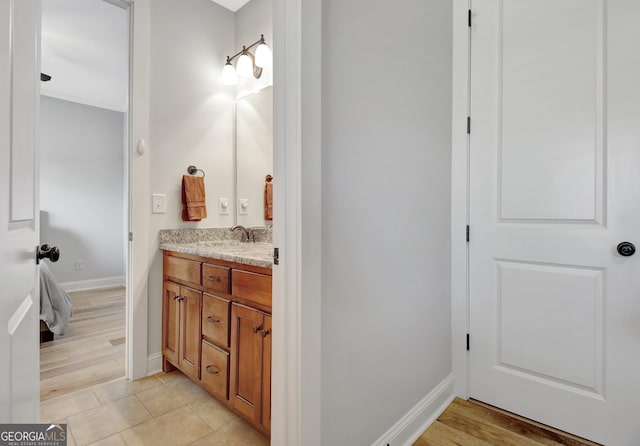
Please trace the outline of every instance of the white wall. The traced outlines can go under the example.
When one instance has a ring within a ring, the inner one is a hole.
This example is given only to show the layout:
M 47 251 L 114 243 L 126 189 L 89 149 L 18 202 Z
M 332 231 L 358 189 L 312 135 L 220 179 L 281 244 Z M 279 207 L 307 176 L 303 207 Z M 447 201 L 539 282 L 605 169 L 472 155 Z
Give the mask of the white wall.
M 452 27 L 452 6 L 447 0 L 351 0 L 327 0 L 323 1 L 322 154 L 322 445 L 366 445 L 374 442 L 451 373 L 450 290 L 450 234 Z
M 230 227 L 234 221 L 234 209 L 227 215 L 218 215 L 217 208 L 218 197 L 228 198 L 233 202 L 235 185 L 234 164 L 235 88 L 221 85 L 221 72 L 228 55 L 234 52 L 234 13 L 208 0 L 155 0 L 150 3 L 150 128 L 148 155 L 150 159 L 150 193 L 166 194 L 167 214 L 151 214 L 151 196 L 148 197 L 149 226 L 147 234 L 150 263 L 149 267 L 148 356 L 161 352 L 162 258 L 158 242 L 158 230 L 167 228 Z M 193 164 L 206 172 L 206 185 L 208 218 L 198 223 L 181 221 L 181 180 L 188 166 Z
M 50 267 L 60 282 L 96 281 L 107 278 L 118 278 L 124 282 L 124 248 L 125 244 L 124 223 L 124 113 L 117 112 L 41 96 L 41 155 L 40 181 L 41 213 L 41 242 L 57 246 L 61 251 L 61 259 Z M 75 260 L 83 261 L 83 271 L 75 271 Z

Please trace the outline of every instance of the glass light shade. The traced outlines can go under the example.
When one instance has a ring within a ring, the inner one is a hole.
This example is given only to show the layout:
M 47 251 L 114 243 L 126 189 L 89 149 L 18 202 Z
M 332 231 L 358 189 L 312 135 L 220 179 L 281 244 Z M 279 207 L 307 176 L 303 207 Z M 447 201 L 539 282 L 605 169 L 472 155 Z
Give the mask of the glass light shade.
M 226 85 L 236 85 L 238 82 L 238 77 L 236 71 L 231 63 L 227 62 L 224 67 L 222 73 L 222 82 Z
M 251 58 L 246 54 L 242 54 L 238 60 L 237 65 L 237 71 L 238 75 L 247 78 L 253 76 L 253 62 Z
M 266 44 L 262 43 L 256 48 L 255 55 L 255 62 L 256 66 L 264 68 L 270 68 L 272 64 L 272 56 L 271 52 L 269 48 Z

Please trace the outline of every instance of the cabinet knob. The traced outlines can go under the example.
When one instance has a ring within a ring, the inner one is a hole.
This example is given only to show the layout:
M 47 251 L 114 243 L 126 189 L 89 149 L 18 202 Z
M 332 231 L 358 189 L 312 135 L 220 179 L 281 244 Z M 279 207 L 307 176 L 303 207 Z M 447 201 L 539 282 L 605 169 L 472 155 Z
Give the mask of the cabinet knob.
M 218 282 L 222 280 L 218 277 L 214 276 L 208 276 L 208 280 L 211 281 L 218 281 Z
M 253 326 L 253 330 L 252 328 L 253 333 L 257 333 L 261 331 L 262 327 L 260 326 Z
M 207 321 L 211 323 L 219 323 L 220 321 L 220 319 L 214 319 L 210 316 L 207 316 Z
M 220 373 L 219 370 L 213 370 L 211 367 L 211 365 L 207 365 L 205 369 L 206 372 L 210 374 L 216 375 Z
M 262 336 L 263 338 L 270 334 L 272 332 L 269 330 L 262 330 Z

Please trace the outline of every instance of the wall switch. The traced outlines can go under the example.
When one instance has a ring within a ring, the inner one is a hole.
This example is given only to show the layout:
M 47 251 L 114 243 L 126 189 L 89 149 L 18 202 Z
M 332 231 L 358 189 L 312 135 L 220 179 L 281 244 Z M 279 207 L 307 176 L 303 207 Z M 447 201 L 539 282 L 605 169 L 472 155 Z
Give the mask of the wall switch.
M 166 205 L 166 195 L 164 194 L 152 194 L 152 213 L 166 213 L 167 210 Z
M 247 199 L 239 199 L 239 204 L 238 202 L 239 208 L 239 215 L 249 215 L 249 200 Z
M 219 198 L 218 207 L 218 214 L 221 215 L 228 215 L 230 212 L 230 200 L 227 198 Z
M 83 271 L 84 267 L 84 263 L 83 260 L 75 260 L 74 265 L 75 272 L 76 271 Z

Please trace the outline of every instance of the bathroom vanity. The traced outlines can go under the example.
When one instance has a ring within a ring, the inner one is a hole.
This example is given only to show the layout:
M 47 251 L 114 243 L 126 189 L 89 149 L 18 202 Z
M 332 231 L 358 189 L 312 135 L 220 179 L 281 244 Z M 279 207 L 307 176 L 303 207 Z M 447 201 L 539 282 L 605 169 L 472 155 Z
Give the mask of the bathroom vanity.
M 163 241 L 161 233 L 161 248 L 163 252 L 162 342 L 163 370 L 167 372 L 177 368 L 265 434 L 270 434 L 271 404 L 271 301 L 272 297 L 271 242 L 248 243 L 232 240 Z

